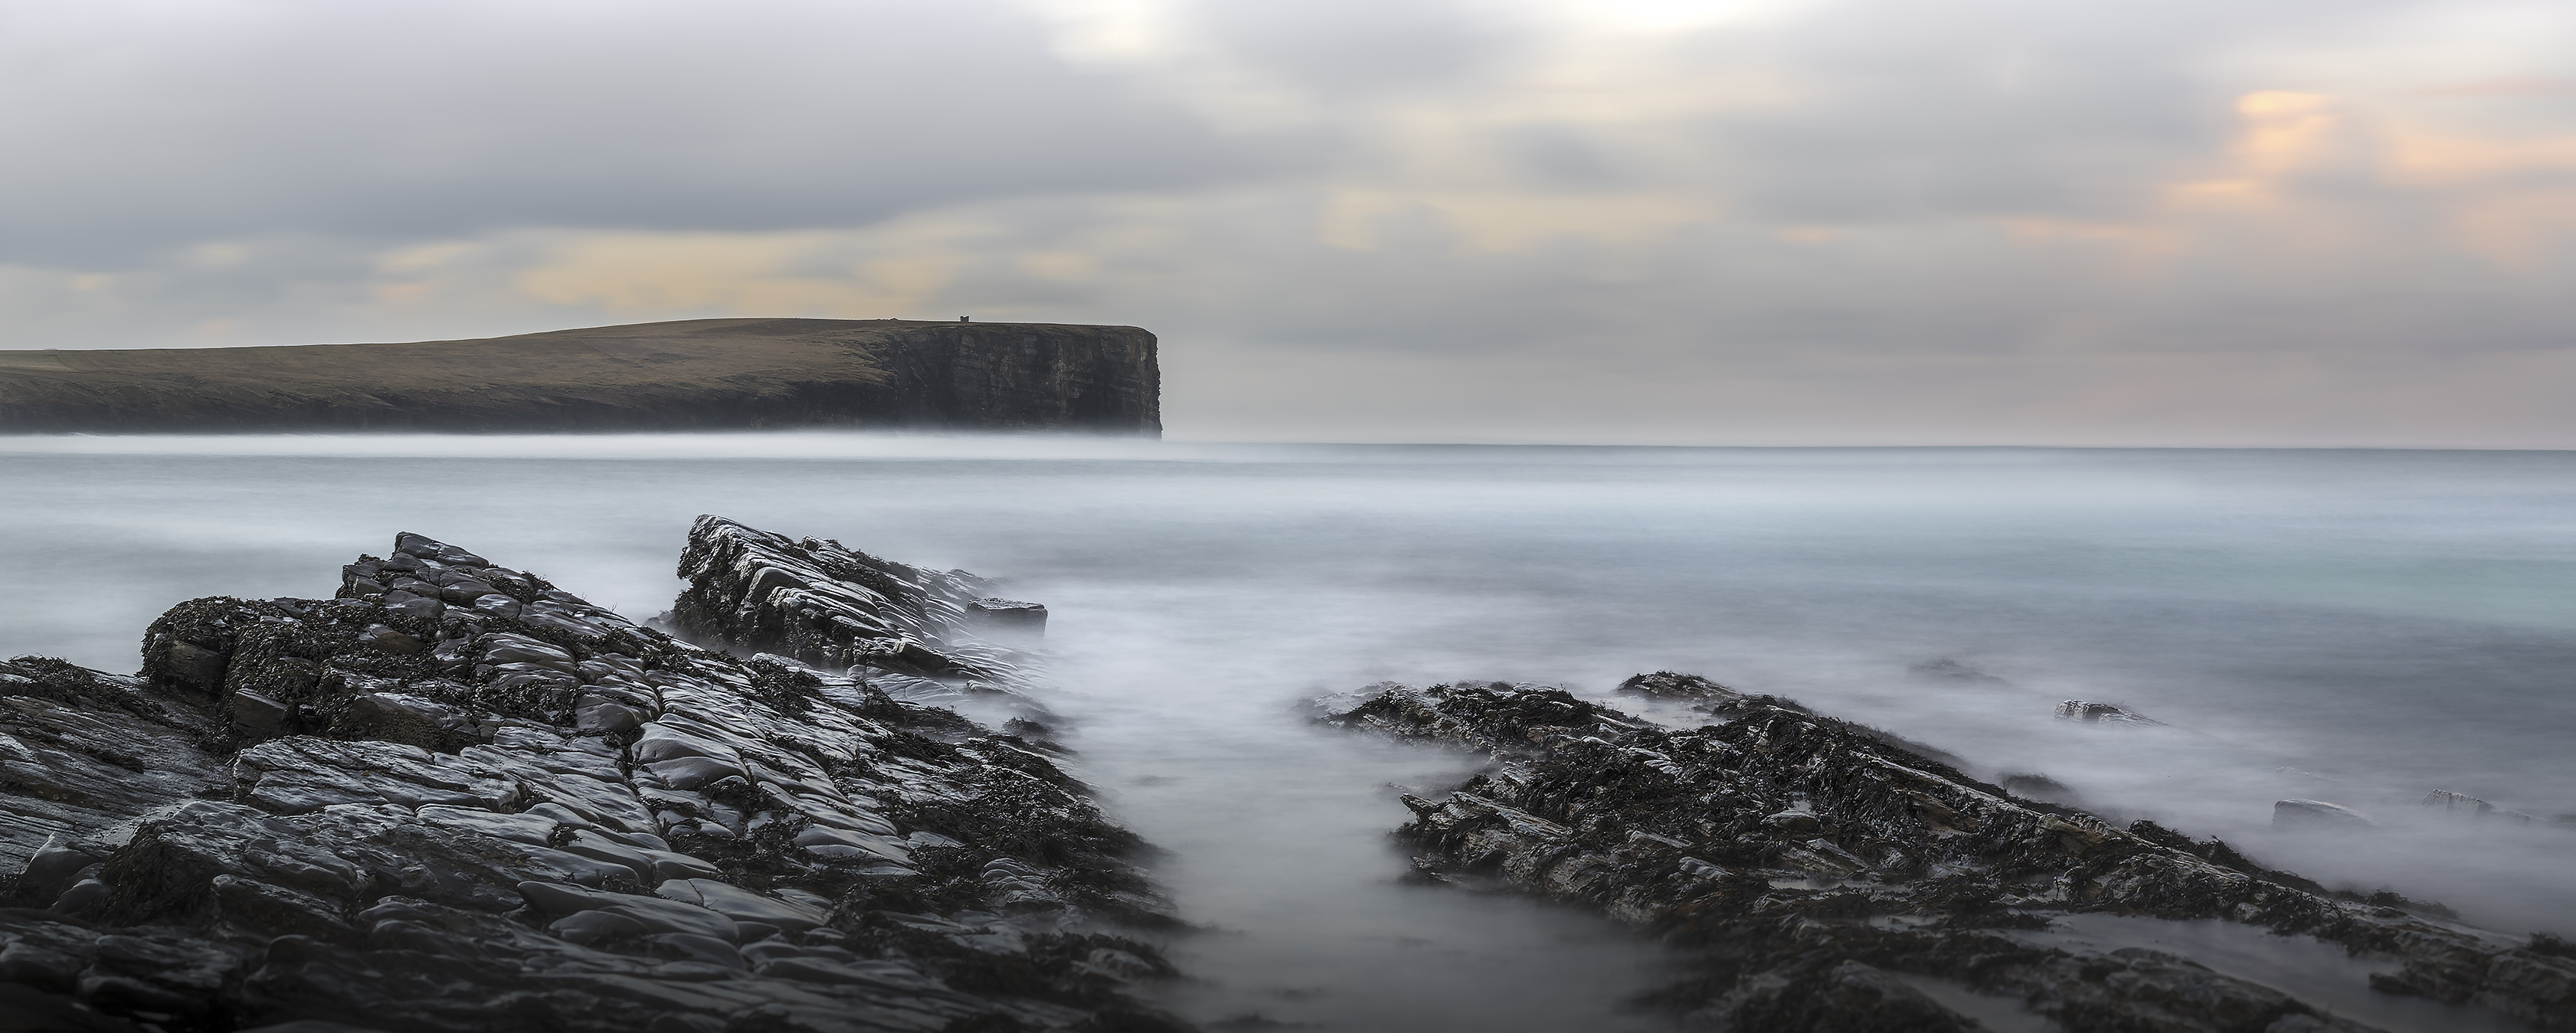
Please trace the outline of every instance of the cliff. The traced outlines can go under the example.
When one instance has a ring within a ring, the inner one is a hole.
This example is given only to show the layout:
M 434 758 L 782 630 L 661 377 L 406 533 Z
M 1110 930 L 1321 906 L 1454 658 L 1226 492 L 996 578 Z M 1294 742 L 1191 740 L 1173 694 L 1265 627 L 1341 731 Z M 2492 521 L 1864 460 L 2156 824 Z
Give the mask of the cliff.
M 0 432 L 169 433 L 342 430 L 395 431 L 625 431 L 840 427 L 994 430 L 1070 430 L 1159 435 L 1159 378 L 1154 335 L 1134 327 L 757 318 L 693 320 L 568 330 L 478 340 L 210 349 L 0 351 Z

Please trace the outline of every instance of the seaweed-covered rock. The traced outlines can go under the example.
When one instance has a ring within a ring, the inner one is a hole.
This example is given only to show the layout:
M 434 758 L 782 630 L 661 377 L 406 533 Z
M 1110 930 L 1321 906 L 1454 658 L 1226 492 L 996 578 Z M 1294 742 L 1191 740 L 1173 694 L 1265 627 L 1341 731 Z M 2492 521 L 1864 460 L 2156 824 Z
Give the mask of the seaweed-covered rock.
M 1585 903 L 1695 950 L 1695 975 L 1658 993 L 1658 1003 L 1719 1028 L 1775 1030 L 1973 1029 L 1974 1021 L 1907 987 L 1907 979 L 1936 979 L 2020 1002 L 2069 1028 L 2192 1031 L 2365 1029 L 2275 990 L 2147 948 L 2074 953 L 2023 934 L 2070 912 L 2102 912 L 2166 919 L 2220 919 L 2324 939 L 2395 963 L 2376 987 L 2485 1007 L 2549 1029 L 2576 1029 L 2576 960 L 2451 923 L 2437 905 L 2329 894 L 2298 876 L 2263 869 L 2216 840 L 2197 842 L 2143 821 L 2123 831 L 2072 808 L 2017 797 L 1876 731 L 1686 675 L 1641 675 L 1651 696 L 1700 699 L 1716 724 L 1669 730 L 1551 688 L 1507 685 L 1374 686 L 1367 699 L 1323 719 L 1335 726 L 1486 752 L 1495 764 L 1439 800 L 1407 795 L 1415 820 L 1400 829 L 1422 878 L 1456 885 L 1521 891 Z
M 741 658 L 684 643 L 461 548 L 405 533 L 389 556 L 349 564 L 336 600 L 197 599 L 172 608 L 146 632 L 143 673 L 130 679 L 32 657 L 0 665 L 0 853 L 12 873 L 0 913 L 0 1016 L 35 1015 L 38 1028 L 181 1031 L 253 1028 L 534 1031 L 1176 1029 L 1129 995 L 1136 981 L 1172 974 L 1148 938 L 1172 920 L 1131 860 L 1146 847 L 1106 819 L 1038 746 L 908 699 L 931 683 L 813 671 L 778 657 Z M 857 598 L 869 585 L 815 582 L 809 591 Z

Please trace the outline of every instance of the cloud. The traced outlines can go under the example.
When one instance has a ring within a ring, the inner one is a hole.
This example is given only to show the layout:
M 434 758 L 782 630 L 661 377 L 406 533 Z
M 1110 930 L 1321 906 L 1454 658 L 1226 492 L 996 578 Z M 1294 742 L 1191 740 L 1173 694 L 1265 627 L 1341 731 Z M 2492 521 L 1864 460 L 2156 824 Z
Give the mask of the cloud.
M 0 126 L 13 158 L 0 168 L 0 259 L 115 261 L 204 239 L 287 232 L 385 239 L 451 236 L 516 227 L 752 231 L 863 224 L 927 206 L 1025 194 L 1173 188 L 1265 169 L 1269 160 L 1230 146 L 1182 110 L 1052 60 L 1044 27 L 997 3 L 749 1 L 720 8 L 667 2 L 456 3 L 414 8 L 288 0 L 190 3 L 110 0 L 74 8 L 13 7 L 0 37 Z
M 253 4 L 14 9 L 0 84 L 51 103 L 10 116 L 39 157 L 0 169 L 0 334 L 17 347 L 422 339 L 703 315 L 947 316 L 1145 324 L 1164 335 L 1172 428 L 1196 436 L 1785 442 L 2576 443 L 2563 398 L 2576 344 L 2576 145 L 2555 51 L 2576 16 L 2551 6 L 2326 0 L 2073 7 L 2039 0 L 1905 2 L 1240 4 L 1175 0 L 1032 0 L 1028 3 L 669 6 L 459 5 L 428 15 L 345 5 Z

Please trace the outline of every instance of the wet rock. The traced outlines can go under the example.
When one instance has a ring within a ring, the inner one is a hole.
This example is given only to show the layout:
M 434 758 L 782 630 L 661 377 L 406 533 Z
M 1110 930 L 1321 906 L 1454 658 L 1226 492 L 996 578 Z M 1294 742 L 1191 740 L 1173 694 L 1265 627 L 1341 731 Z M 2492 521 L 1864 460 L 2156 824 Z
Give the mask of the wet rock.
M 2420 802 L 2423 807 L 2439 809 L 2447 813 L 2479 819 L 2494 818 L 2513 824 L 2529 824 L 2534 821 L 2533 816 L 2526 813 L 2499 808 L 2481 799 L 2440 789 L 2434 789 Z
M 370 692 L 354 695 L 329 732 L 335 736 L 404 744 L 441 752 L 451 752 L 480 738 L 468 716 L 458 709 L 421 696 L 397 692 Z
M 780 657 L 744 659 L 691 646 L 463 549 L 406 533 L 391 556 L 348 565 L 338 600 L 197 599 L 172 608 L 146 634 L 143 675 L 125 679 L 34 657 L 0 663 L 0 870 L 10 909 L 0 909 L 0 1029 L 24 1013 L 45 1029 L 311 1029 L 556 1031 L 727 1030 L 768 1008 L 789 1028 L 1108 1028 L 1142 1014 L 1132 983 L 1172 974 L 1143 936 L 1172 922 L 1131 859 L 1144 845 L 1104 819 L 1053 761 L 953 713 L 904 701 L 871 680 L 812 670 Z M 959 610 L 921 604 L 878 629 L 1004 681 L 1025 679 L 998 651 L 950 634 Z M 809 570 L 804 591 L 849 600 L 876 589 Z M 1116 972 L 1070 960 L 1096 955 L 1143 959 Z M 963 575 L 923 575 L 927 584 L 963 586 Z
M 1908 671 L 1918 677 L 1945 682 L 1973 685 L 2009 685 L 2008 681 L 1956 659 L 1944 657 L 1909 665 Z
M 2057 719 L 2099 724 L 2159 726 L 2165 723 L 2113 704 L 2072 700 L 2057 703 L 2054 713 Z
M 420 639 L 382 624 L 373 624 L 362 630 L 357 639 L 363 644 L 390 654 L 416 654 L 426 648 Z
M 228 698 L 226 713 L 235 734 L 248 741 L 260 741 L 290 733 L 295 727 L 295 712 L 291 705 L 247 689 L 234 690 Z
M 2317 800 L 2293 798 L 2275 802 L 2272 824 L 2277 829 L 2364 829 L 2376 827 L 2378 823 L 2362 813 L 2340 805 Z
M 227 725 L 204 692 L 185 684 L 162 685 L 83 669 L 56 659 L 30 656 L 0 663 L 0 872 L 18 872 L 49 843 L 100 855 L 134 816 L 179 801 L 209 795 L 228 795 L 232 785 L 221 758 L 206 746 L 225 737 Z M 166 651 L 146 645 L 146 661 L 166 664 Z M 21 900 L 24 906 L 45 906 L 49 898 Z
M 171 640 L 165 646 L 168 669 L 178 679 L 203 691 L 211 692 L 223 684 L 227 657 L 222 652 L 179 640 Z
M 985 636 L 1004 641 L 1034 641 L 1043 638 L 1048 617 L 1047 607 L 1037 603 L 989 597 L 970 600 L 965 606 L 969 625 Z
M 1772 699 L 1729 692 L 1702 678 L 1650 675 L 1701 698 L 1714 723 L 1683 731 L 1656 726 L 1556 689 L 1503 685 L 1378 686 L 1358 704 L 1323 718 L 1337 727 L 1482 751 L 1494 764 L 1441 798 L 1404 797 L 1416 818 L 1399 830 L 1421 878 L 1469 889 L 1525 892 L 1583 904 L 1645 929 L 1690 952 L 1689 976 L 1654 993 L 1652 1002 L 1708 1029 L 1982 1029 L 1908 981 L 1928 980 L 2015 1000 L 2067 1029 L 2366 1030 L 2270 987 L 2153 950 L 2065 950 L 2027 933 L 2075 911 L 2102 911 L 2167 919 L 2218 919 L 2328 940 L 2389 964 L 2375 986 L 2494 1010 L 2547 1029 L 2576 1029 L 2576 960 L 2460 927 L 2435 905 L 2328 893 L 2296 875 L 2264 869 L 2217 840 L 2198 842 L 2143 821 L 2121 830 L 2072 808 L 2015 797 L 1889 735 Z
M 41 906 L 56 899 L 76 882 L 92 872 L 104 859 L 104 852 L 81 848 L 49 836 L 44 846 L 33 854 L 17 877 L 11 893 L 13 900 L 21 906 Z
M 2081 797 L 2072 788 L 2044 774 L 2028 772 L 2009 772 L 1998 775 L 1997 784 L 2008 793 L 2020 798 L 2068 807 L 2081 806 Z
M 1732 690 L 1700 677 L 1667 671 L 1659 671 L 1651 674 L 1641 674 L 1628 678 L 1617 687 L 1617 691 L 1636 694 L 1658 699 L 1683 700 L 1697 702 L 1731 698 L 1738 694 Z
M 701 516 L 692 527 L 680 571 L 690 584 L 670 613 L 675 628 L 700 640 L 741 650 L 766 652 L 822 667 L 869 666 L 931 678 L 1004 678 L 1010 661 L 976 633 L 991 615 L 976 615 L 986 582 L 963 571 L 932 571 L 878 558 L 829 540 L 796 539 L 752 529 L 718 517 Z

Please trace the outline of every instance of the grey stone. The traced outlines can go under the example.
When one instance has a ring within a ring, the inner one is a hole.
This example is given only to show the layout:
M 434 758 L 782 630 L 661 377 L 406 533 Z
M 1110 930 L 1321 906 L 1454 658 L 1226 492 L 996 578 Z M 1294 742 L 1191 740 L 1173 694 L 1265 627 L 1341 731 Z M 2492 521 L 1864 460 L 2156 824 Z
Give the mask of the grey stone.
M 0 755 L 0 857 L 22 866 L 19 904 L 64 911 L 0 910 L 0 1016 L 42 1015 L 49 1028 L 213 1029 L 248 1020 L 527 1033 L 719 1029 L 740 1015 L 775 1014 L 790 1027 L 935 1029 L 997 1013 L 1053 1029 L 1134 1013 L 1131 983 L 1168 973 L 1160 964 L 1063 963 L 1063 958 L 1150 957 L 1150 945 L 1093 931 L 1129 921 L 1150 930 L 1171 922 L 1128 858 L 1138 841 L 1104 819 L 1054 763 L 955 714 L 901 701 L 847 676 L 695 649 L 459 549 L 410 537 L 392 557 L 350 564 L 337 601 L 194 600 L 172 608 L 147 632 L 144 676 L 128 679 L 28 657 L 0 664 L 0 733 L 27 749 Z M 442 610 L 423 590 L 493 600 L 479 586 L 538 599 L 525 622 L 489 605 Z M 225 694 L 206 693 L 174 641 L 224 657 Z M 940 650 L 1010 680 L 1003 653 L 958 636 Z M 953 627 L 964 610 L 933 603 L 902 611 L 919 627 Z M 815 569 L 805 583 L 856 601 L 875 589 Z M 950 962 L 1001 968 L 1034 999 L 999 990 Z M 733 942 L 762 943 L 761 961 L 841 967 L 754 972 Z M 889 907 L 922 914 L 916 927 L 872 918 Z M 903 624 L 891 610 L 872 617 L 881 631 Z M 894 863 L 927 846 L 920 869 Z
M 222 652 L 183 641 L 173 640 L 165 645 L 170 671 L 203 692 L 212 693 L 222 686 L 228 657 Z
M 1362 704 L 1324 718 L 1337 727 L 1481 752 L 1492 764 L 1441 798 L 1404 797 L 1416 819 L 1399 830 L 1421 880 L 1478 889 L 1515 889 L 1593 908 L 1642 928 L 1668 932 L 1686 952 L 1678 978 L 1651 995 L 1708 1028 L 1971 1030 L 1984 1027 L 1892 976 L 1942 980 L 2021 1000 L 2041 1018 L 2072 1029 L 2367 1029 L 2256 981 L 2146 949 L 2095 950 L 2036 945 L 2013 934 L 2076 911 L 2243 923 L 2279 934 L 2311 936 L 2386 959 L 2373 985 L 2564 1029 L 2576 1015 L 2576 965 L 2458 925 L 2438 904 L 2328 896 L 2300 877 L 2255 866 L 2222 842 L 2197 842 L 2145 821 L 2117 830 L 2088 813 L 2009 797 L 1879 731 L 1669 671 L 1713 719 L 1696 729 L 1670 729 L 1557 690 L 1507 685 L 1376 686 Z M 2313 801 L 2283 801 L 2285 813 L 2330 815 L 2344 809 Z M 1015 885 L 1025 878 L 995 862 L 987 881 Z M 2275 1028 L 2273 1020 L 2295 1014 L 2315 1023 Z
M 275 699 L 247 690 L 236 690 L 228 697 L 227 715 L 234 730 L 246 739 L 261 740 L 286 734 L 293 729 L 294 711 L 292 707 Z
M 2105 703 L 2070 700 L 2056 704 L 2054 712 L 2056 718 L 2086 723 L 2152 726 L 2164 723 L 2116 705 Z
M 379 692 L 359 694 L 351 699 L 341 719 L 332 726 L 334 735 L 406 744 L 432 750 L 451 750 L 475 738 L 469 717 L 455 708 L 407 693 Z
M 388 653 L 408 655 L 422 652 L 427 647 L 420 639 L 382 624 L 373 624 L 362 630 L 358 636 L 361 643 Z
M 18 900 L 29 903 L 50 902 L 58 898 L 89 870 L 104 860 L 102 854 L 61 842 L 58 837 L 48 836 L 45 845 L 32 856 L 18 877 L 15 896 Z
M 586 945 L 610 938 L 644 936 L 652 931 L 645 923 L 610 910 L 587 910 L 549 923 L 548 930 L 565 941 Z
M 2364 829 L 2376 827 L 2378 823 L 2361 812 L 2336 804 L 2309 799 L 2293 798 L 2277 801 L 2274 806 L 2272 823 L 2275 828 L 2290 829 Z

